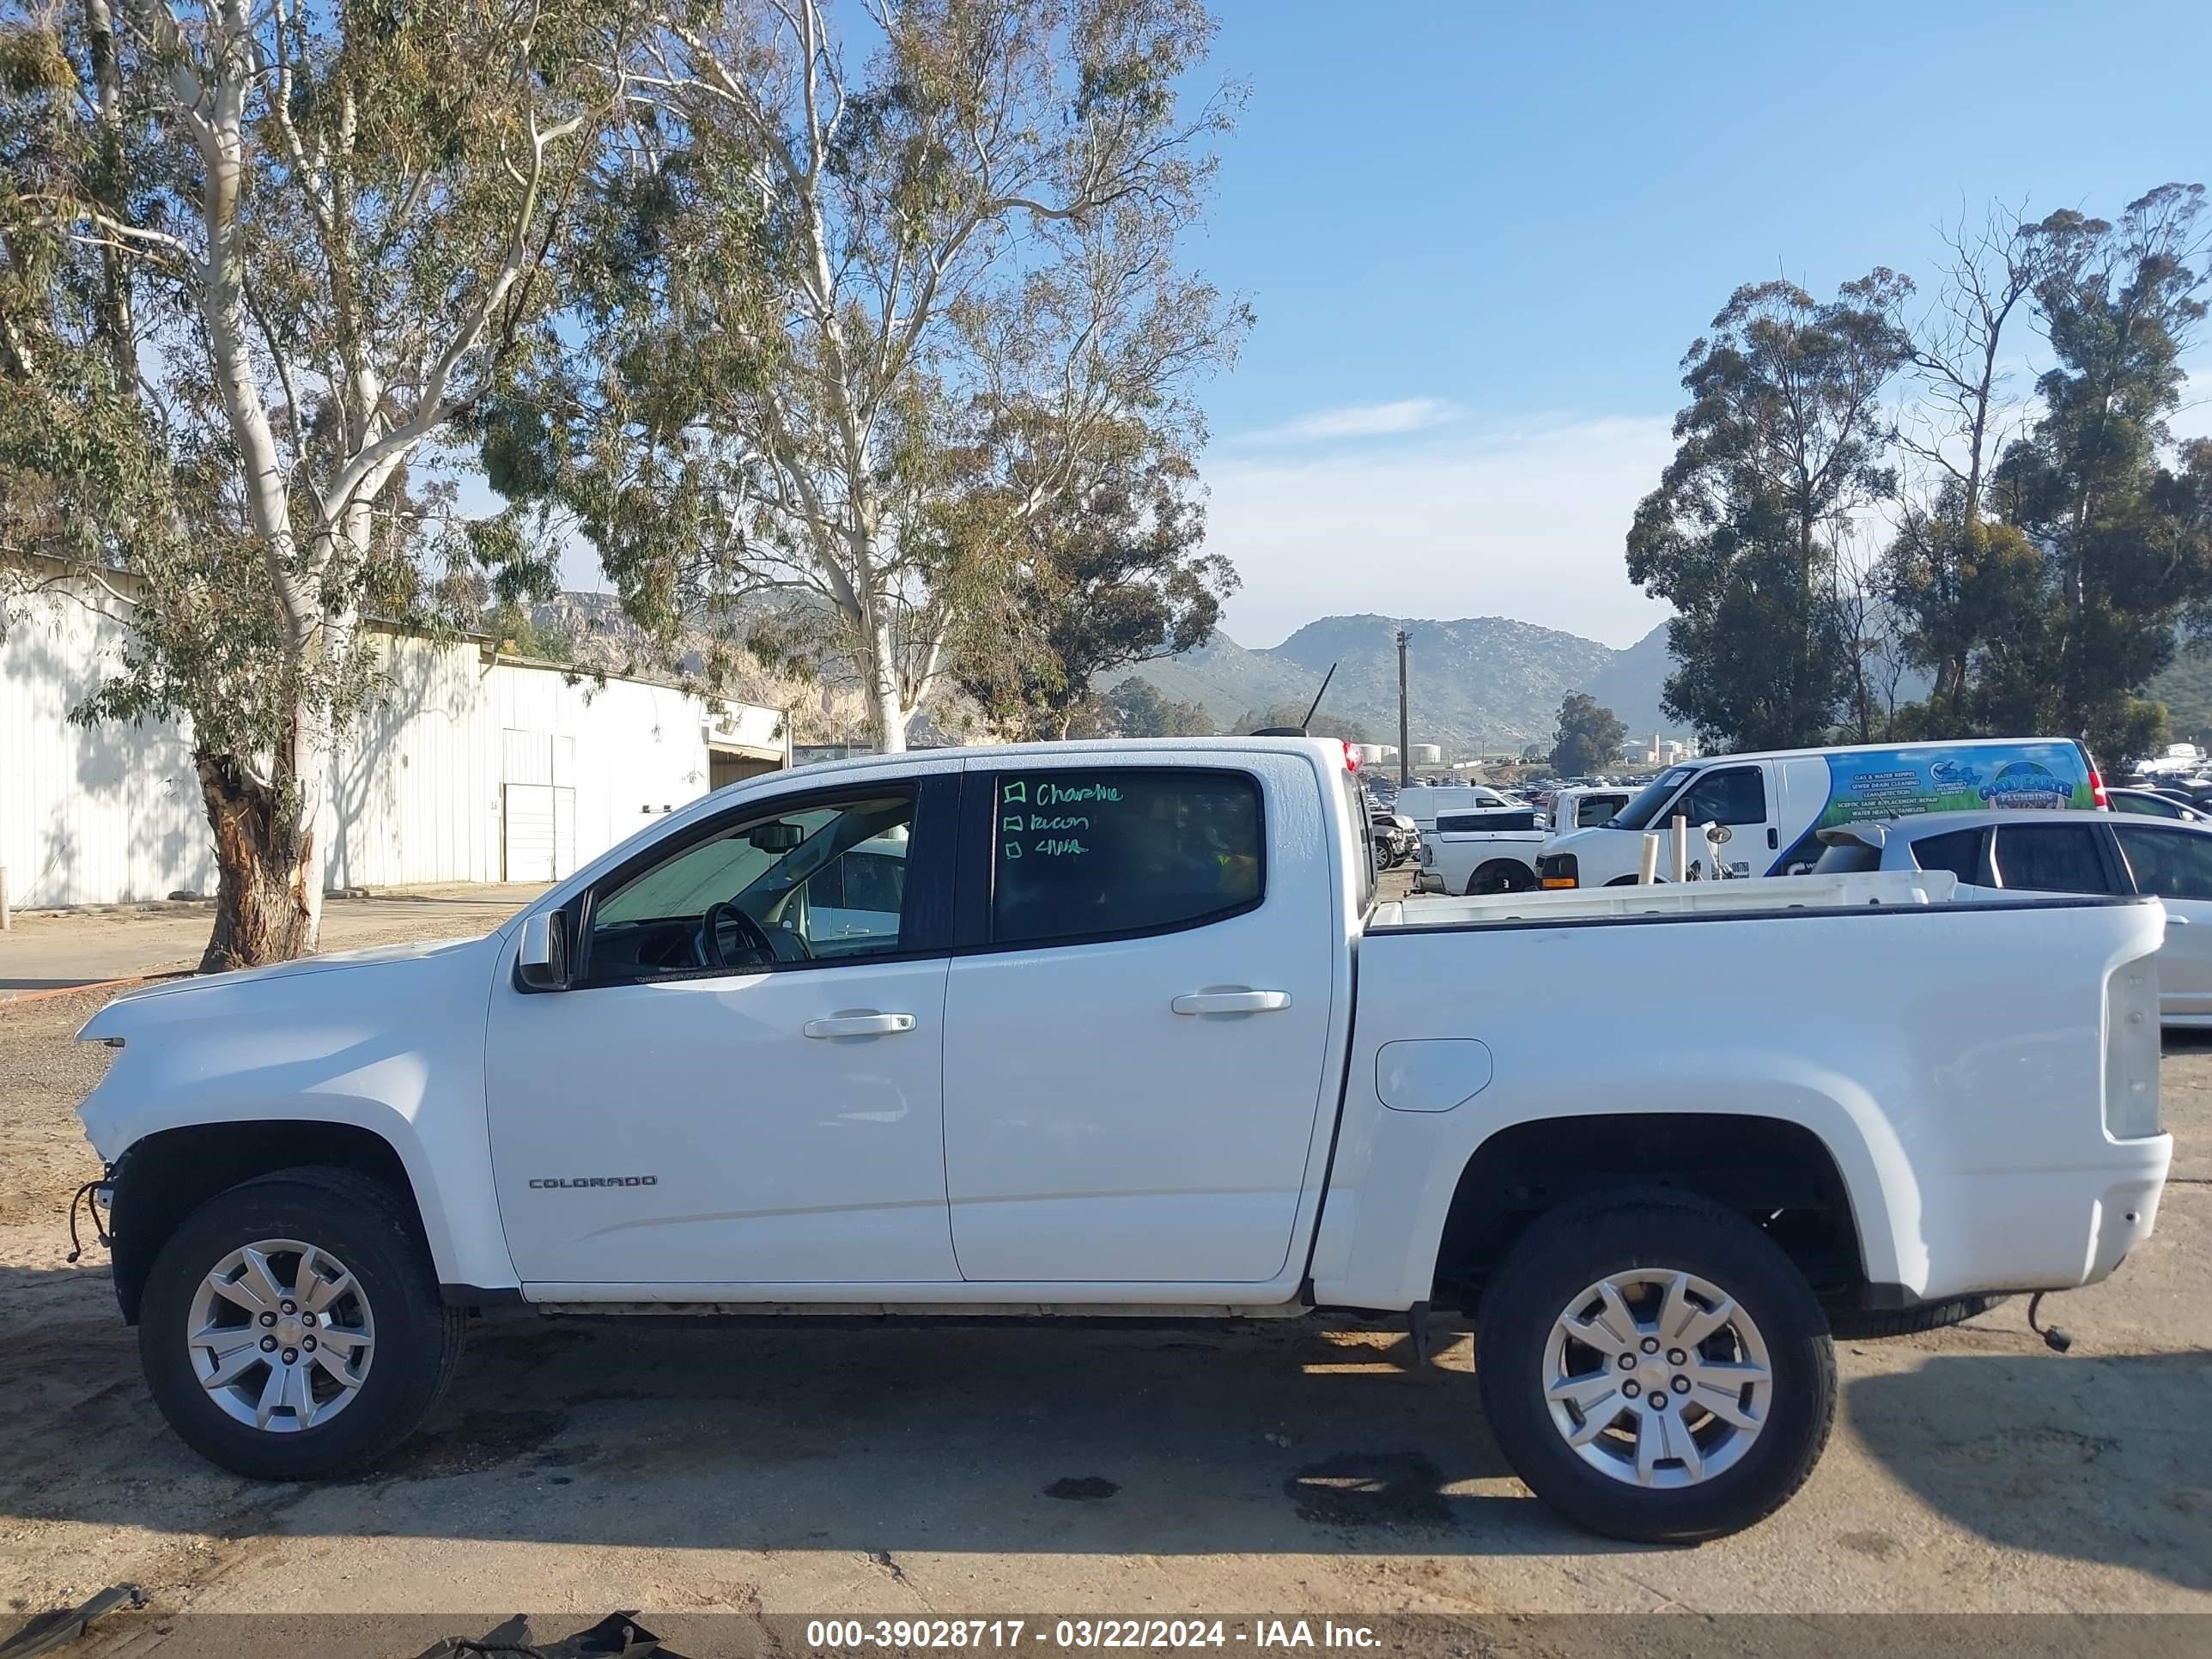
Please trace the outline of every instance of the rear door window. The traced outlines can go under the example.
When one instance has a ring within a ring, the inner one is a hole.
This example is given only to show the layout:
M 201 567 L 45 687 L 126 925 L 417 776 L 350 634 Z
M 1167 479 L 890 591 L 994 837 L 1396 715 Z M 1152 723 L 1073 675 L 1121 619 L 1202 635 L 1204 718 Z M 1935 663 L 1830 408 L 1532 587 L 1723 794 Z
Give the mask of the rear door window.
M 2105 864 L 2096 828 L 2085 824 L 2003 825 L 1996 833 L 1994 861 L 2002 885 L 2009 890 L 2101 895 L 2117 890 Z
M 1256 908 L 1265 894 L 1264 824 L 1259 782 L 1248 774 L 1183 769 L 1103 768 L 996 773 L 990 933 L 998 945 L 1041 945 L 1115 938 L 1206 925 Z
M 2148 825 L 2116 824 L 2114 831 L 2132 873 L 2136 890 L 2164 898 L 2212 900 L 2212 834 L 2197 833 L 2178 826 L 2171 829 Z
M 1915 862 L 1922 871 L 1952 872 L 1964 884 L 1987 884 L 1983 870 L 1983 848 L 1987 831 L 1972 828 L 1914 841 L 1911 849 Z

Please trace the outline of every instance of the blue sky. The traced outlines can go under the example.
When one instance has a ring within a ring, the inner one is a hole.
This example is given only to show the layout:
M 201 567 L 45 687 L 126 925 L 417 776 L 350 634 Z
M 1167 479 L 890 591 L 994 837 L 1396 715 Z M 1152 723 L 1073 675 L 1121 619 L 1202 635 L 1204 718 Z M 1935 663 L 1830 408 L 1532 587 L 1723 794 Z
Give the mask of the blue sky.
M 1738 283 L 1784 274 L 1821 293 L 1880 263 L 1922 277 L 1937 251 L 1934 227 L 1992 198 L 2110 214 L 2158 182 L 2212 179 L 2212 7 L 2156 0 L 2106 5 L 1584 6 L 1220 0 L 1216 69 L 1250 84 L 1246 115 L 1224 145 L 1214 208 L 1190 251 L 1210 277 L 1252 301 L 1260 319 L 1237 370 L 1207 386 L 1212 540 L 1243 574 L 1226 626 L 1244 644 L 1271 645 L 1317 614 L 1363 610 L 1447 617 L 1501 613 L 1626 646 L 1666 615 L 1626 582 L 1621 546 L 1630 513 L 1666 460 L 1681 353 Z M 2212 431 L 2212 402 L 2197 401 L 2176 427 Z M 2212 353 L 2198 349 L 2197 399 L 2212 399 Z

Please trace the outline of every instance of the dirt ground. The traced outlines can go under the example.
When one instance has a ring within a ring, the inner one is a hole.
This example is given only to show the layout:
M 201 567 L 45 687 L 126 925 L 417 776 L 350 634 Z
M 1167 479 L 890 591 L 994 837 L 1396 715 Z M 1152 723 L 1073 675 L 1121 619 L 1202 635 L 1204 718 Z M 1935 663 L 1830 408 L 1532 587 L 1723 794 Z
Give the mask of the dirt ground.
M 0 943 L 0 1002 L 84 984 L 195 969 L 209 938 L 213 910 L 204 905 L 166 905 L 151 908 L 114 907 L 88 910 L 19 913 Z M 495 927 L 545 889 L 539 884 L 455 884 L 379 891 L 372 896 L 325 898 L 322 930 L 323 949 L 343 950 L 421 938 L 480 933 Z
M 148 1401 L 98 1248 L 70 1267 L 63 1214 L 70 1190 L 98 1172 L 70 1111 L 106 1059 L 68 1037 L 107 994 L 90 991 L 0 1011 L 0 1607 L 32 1612 L 133 1579 L 166 1611 L 604 1612 L 614 1607 L 848 1613 L 1648 1611 L 2212 1611 L 2212 1047 L 2177 1039 L 2166 1060 L 2166 1117 L 2182 1149 L 2155 1239 L 2108 1285 L 2045 1305 L 2078 1340 L 2069 1356 L 2046 1351 L 2014 1301 L 1962 1328 L 1922 1339 L 1843 1345 L 1844 1407 L 1835 1439 L 1808 1488 L 1749 1534 L 1692 1550 L 1600 1543 L 1558 1522 L 1507 1474 L 1478 1412 L 1464 1335 L 1423 1372 L 1397 1332 L 1099 1330 L 761 1331 L 658 1322 L 485 1322 L 433 1428 L 374 1477 L 330 1486 L 257 1486 L 216 1471 L 179 1445 Z

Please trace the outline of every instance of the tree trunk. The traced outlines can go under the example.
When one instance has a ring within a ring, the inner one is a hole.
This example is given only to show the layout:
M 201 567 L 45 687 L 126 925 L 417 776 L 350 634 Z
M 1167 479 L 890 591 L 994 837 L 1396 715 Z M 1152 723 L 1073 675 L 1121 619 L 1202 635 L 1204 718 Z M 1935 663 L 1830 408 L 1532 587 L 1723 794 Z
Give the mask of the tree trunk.
M 234 757 L 200 752 L 194 755 L 206 810 L 215 838 L 218 880 L 216 922 L 199 968 L 204 974 L 289 960 L 313 950 L 318 930 L 323 860 L 312 820 L 303 820 L 297 800 L 287 802 L 272 788 L 250 775 Z
M 878 623 L 868 635 L 870 707 L 876 727 L 880 753 L 906 752 L 908 715 L 900 688 L 896 645 L 890 629 Z

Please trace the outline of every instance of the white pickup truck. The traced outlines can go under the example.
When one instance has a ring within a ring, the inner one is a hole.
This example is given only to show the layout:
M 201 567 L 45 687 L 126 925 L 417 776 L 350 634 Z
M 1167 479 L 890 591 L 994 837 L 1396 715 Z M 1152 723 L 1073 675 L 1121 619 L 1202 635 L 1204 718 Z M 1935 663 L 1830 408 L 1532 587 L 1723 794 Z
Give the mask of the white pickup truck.
M 483 939 L 340 955 L 154 988 L 113 1001 L 81 1034 L 119 1051 L 81 1113 L 107 1174 L 114 1279 L 155 1398 L 184 1442 L 254 1477 L 319 1477 L 377 1460 L 424 1419 L 455 1368 L 470 1311 L 507 1302 L 573 1314 L 1408 1317 L 1419 1344 L 1432 1306 L 1473 1316 L 1480 1397 L 1495 1438 L 1533 1491 L 1587 1527 L 1632 1540 L 1702 1540 L 1756 1522 L 1806 1480 L 1827 1437 L 1838 1389 L 1827 1317 L 2100 1280 L 2150 1233 L 2172 1147 L 2158 1124 L 2157 902 L 2035 896 L 1953 907 L 1943 875 L 1916 872 L 1376 905 L 1364 805 L 1335 744 L 1264 738 L 990 749 L 854 759 L 744 781 L 654 823 Z

